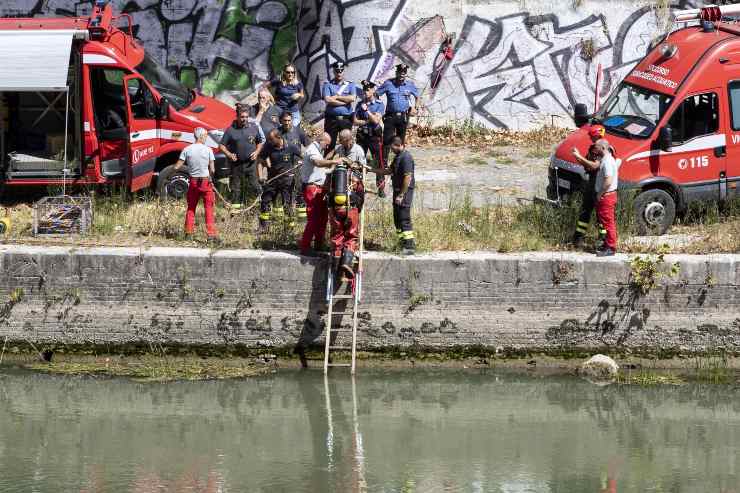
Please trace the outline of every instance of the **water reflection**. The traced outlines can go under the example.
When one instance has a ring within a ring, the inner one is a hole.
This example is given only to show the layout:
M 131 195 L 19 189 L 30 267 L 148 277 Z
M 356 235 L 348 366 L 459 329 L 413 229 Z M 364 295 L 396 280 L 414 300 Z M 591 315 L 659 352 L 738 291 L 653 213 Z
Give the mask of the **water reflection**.
M 435 492 L 697 492 L 738 493 L 740 420 L 737 389 L 729 386 L 633 387 L 597 387 L 575 379 L 469 372 L 393 372 L 364 370 L 355 379 L 337 371 L 325 379 L 321 371 L 285 372 L 250 380 L 146 385 L 127 381 L 55 377 L 24 373 L 0 374 L 0 492 L 238 492 L 242 491 Z

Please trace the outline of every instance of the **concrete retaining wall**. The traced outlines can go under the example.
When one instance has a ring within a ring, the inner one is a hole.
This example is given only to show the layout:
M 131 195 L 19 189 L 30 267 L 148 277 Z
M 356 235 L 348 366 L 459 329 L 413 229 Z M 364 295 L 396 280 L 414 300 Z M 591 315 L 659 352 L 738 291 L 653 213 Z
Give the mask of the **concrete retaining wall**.
M 536 254 L 450 253 L 403 258 L 381 254 L 368 254 L 359 335 L 361 347 L 377 348 L 418 346 L 436 348 L 478 345 L 500 348 L 558 351 L 607 347 L 673 351 L 740 350 L 740 255 L 666 256 L 666 263 L 679 262 L 680 274 L 652 290 L 647 296 L 638 296 L 629 283 L 630 269 L 626 255 L 604 260 L 581 254 L 540 253 Z M 302 259 L 290 253 L 255 251 L 217 251 L 164 248 L 82 248 L 7 246 L 0 248 L 0 336 L 8 335 L 9 340 L 82 344 L 135 343 L 242 345 L 249 347 L 289 347 L 299 343 L 322 343 L 324 329 L 326 264 L 322 259 Z

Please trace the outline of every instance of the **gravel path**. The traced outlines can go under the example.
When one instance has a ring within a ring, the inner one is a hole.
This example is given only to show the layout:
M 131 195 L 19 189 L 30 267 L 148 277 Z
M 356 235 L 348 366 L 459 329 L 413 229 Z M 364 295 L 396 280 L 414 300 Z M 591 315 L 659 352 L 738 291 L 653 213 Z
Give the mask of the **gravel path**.
M 462 147 L 411 147 L 410 151 L 415 159 L 416 167 L 417 193 L 416 204 L 426 209 L 439 210 L 448 208 L 451 199 L 460 201 L 467 193 L 471 198 L 474 206 L 480 206 L 490 203 L 514 204 L 518 198 L 530 199 L 535 195 L 544 196 L 547 183 L 548 156 L 544 153 L 516 147 L 493 147 L 484 151 L 477 151 Z

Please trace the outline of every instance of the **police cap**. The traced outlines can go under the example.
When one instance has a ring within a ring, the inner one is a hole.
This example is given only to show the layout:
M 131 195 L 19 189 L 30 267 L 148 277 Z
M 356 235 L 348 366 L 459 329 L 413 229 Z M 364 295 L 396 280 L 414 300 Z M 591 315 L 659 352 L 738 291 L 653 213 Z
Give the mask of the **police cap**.
M 344 70 L 345 68 L 345 64 L 341 61 L 336 61 L 330 66 L 335 70 Z
M 402 63 L 397 65 L 396 66 L 396 73 L 406 74 L 408 71 L 408 65 Z
M 371 89 L 376 87 L 376 85 L 374 82 L 366 80 L 362 80 L 361 83 L 363 90 L 366 90 Z

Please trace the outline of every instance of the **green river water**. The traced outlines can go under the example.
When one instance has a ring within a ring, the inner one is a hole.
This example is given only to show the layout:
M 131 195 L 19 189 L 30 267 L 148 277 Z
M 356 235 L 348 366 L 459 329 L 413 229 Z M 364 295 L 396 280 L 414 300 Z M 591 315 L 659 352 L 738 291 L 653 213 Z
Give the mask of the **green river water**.
M 325 379 L 321 371 L 280 370 L 270 375 L 242 380 L 151 384 L 122 379 L 58 376 L 7 370 L 0 374 L 0 492 L 400 492 L 561 492 L 566 493 L 661 492 L 740 493 L 740 388 L 727 385 L 635 386 L 613 385 L 601 387 L 574 377 L 537 376 L 486 371 L 443 370 L 401 371 L 360 369 L 354 381 L 340 370 Z

